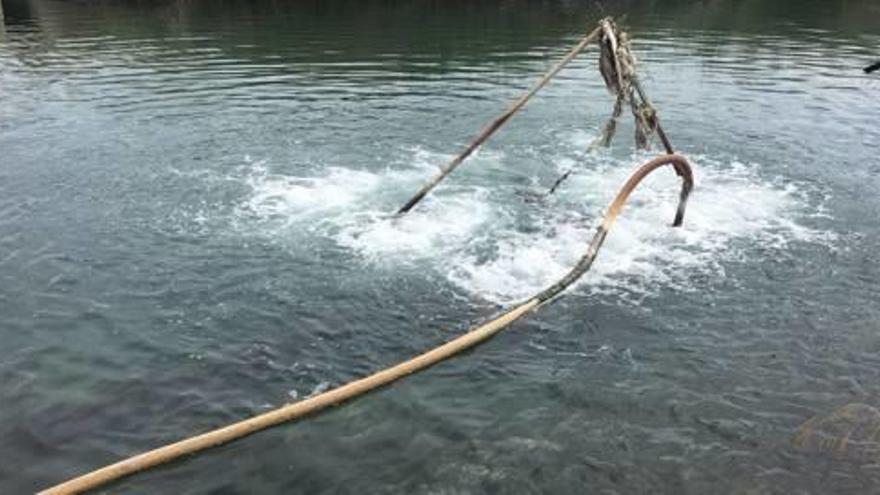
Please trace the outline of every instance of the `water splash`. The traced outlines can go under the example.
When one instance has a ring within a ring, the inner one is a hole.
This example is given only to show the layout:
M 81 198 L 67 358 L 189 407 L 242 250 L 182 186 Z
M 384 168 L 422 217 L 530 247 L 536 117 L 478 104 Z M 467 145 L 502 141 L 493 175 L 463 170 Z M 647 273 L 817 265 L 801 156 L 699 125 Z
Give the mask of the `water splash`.
M 254 194 L 248 199 L 246 207 L 264 219 L 279 218 L 296 220 L 305 218 L 313 214 L 351 205 L 373 192 L 382 182 L 382 176 L 370 172 L 329 166 L 322 175 L 314 177 L 298 177 L 270 173 L 264 163 L 258 163 L 253 166 L 251 173 L 246 179 Z
M 247 180 L 253 191 L 246 201 L 247 208 L 261 219 L 291 225 L 311 224 L 311 234 L 323 236 L 356 253 L 368 263 L 415 264 L 434 270 L 471 296 L 503 304 L 525 299 L 552 283 L 569 270 L 586 249 L 602 210 L 643 156 L 635 156 L 627 163 L 609 159 L 577 172 L 563 190 L 541 207 L 526 206 L 512 185 L 487 186 L 483 174 L 475 174 L 436 192 L 408 216 L 392 219 L 388 214 L 399 199 L 421 182 L 428 162 L 437 163 L 437 156 L 417 149 L 413 154 L 413 167 L 377 172 L 331 167 L 315 177 L 294 177 L 270 174 L 258 166 Z M 687 290 L 694 274 L 723 278 L 725 262 L 741 259 L 749 248 L 785 249 L 791 242 L 828 242 L 834 235 L 804 226 L 798 220 L 823 213 L 822 204 L 812 204 L 805 186 L 781 179 L 762 177 L 760 165 L 696 155 L 697 186 L 691 198 L 684 228 L 671 228 L 679 183 L 673 172 L 652 175 L 639 187 L 612 230 L 592 272 L 577 285 L 595 292 L 627 291 L 645 294 L 664 286 Z M 567 168 L 571 161 L 561 157 L 556 163 L 559 169 Z M 488 155 L 494 163 L 504 156 Z M 387 194 L 377 194 L 379 187 Z

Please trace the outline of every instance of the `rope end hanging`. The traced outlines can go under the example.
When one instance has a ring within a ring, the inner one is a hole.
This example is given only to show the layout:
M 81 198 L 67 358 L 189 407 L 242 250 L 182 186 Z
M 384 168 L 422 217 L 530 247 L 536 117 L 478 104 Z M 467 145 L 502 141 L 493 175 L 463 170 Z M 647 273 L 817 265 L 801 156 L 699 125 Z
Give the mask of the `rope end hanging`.
M 599 23 L 600 34 L 597 39 L 599 46 L 598 68 L 607 89 L 615 97 L 612 113 L 599 136 L 594 139 L 587 148 L 587 154 L 599 147 L 609 147 L 613 141 L 624 106 L 629 105 L 635 123 L 634 138 L 636 149 L 649 149 L 654 135 L 659 138 L 667 154 L 674 154 L 674 149 L 660 123 L 657 111 L 641 86 L 636 72 L 637 60 L 631 49 L 631 42 L 628 33 L 620 28 L 612 17 L 605 17 Z M 545 195 L 553 194 L 574 171 L 571 167 L 560 176 Z

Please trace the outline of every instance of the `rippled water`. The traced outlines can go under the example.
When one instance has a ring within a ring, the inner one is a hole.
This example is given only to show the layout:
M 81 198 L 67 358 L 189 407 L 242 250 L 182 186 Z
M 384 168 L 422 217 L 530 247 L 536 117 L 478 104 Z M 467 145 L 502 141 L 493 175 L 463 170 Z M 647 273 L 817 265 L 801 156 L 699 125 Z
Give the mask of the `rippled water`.
M 565 2 L 152 2 L 5 1 L 0 40 L 0 492 L 26 493 L 137 452 L 319 392 L 428 349 L 552 282 L 579 258 L 608 200 L 644 154 L 631 152 L 629 124 L 622 125 L 614 149 L 584 155 L 611 109 L 592 54 L 580 57 L 410 216 L 389 222 L 388 214 L 579 38 L 599 7 Z M 879 128 L 880 77 L 859 69 L 880 57 L 880 5 L 864 2 L 625 2 L 604 6 L 611 13 L 626 13 L 644 80 L 674 144 L 694 160 L 697 184 L 683 229 L 669 228 L 677 192 L 674 173 L 656 173 L 639 189 L 611 234 L 592 272 L 559 300 L 472 352 L 335 410 L 112 485 L 113 493 L 866 493 L 880 490 L 878 460 L 799 449 L 791 441 L 803 421 L 853 402 L 880 405 Z M 527 201 L 572 165 L 577 171 L 558 194 L 543 202 Z

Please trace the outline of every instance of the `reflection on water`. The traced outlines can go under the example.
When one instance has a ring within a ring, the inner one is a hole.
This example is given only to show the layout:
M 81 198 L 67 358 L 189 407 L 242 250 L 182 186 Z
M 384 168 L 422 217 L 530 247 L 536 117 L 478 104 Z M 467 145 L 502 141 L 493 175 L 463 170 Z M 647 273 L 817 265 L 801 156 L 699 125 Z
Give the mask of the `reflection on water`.
M 0 492 L 28 492 L 118 458 L 255 413 L 366 373 L 421 351 L 547 284 L 576 260 L 614 189 L 643 155 L 630 153 L 625 126 L 615 148 L 587 157 L 583 152 L 611 110 L 592 55 L 579 58 L 407 219 L 388 221 L 391 212 L 468 138 L 557 59 L 602 15 L 625 13 L 645 82 L 674 144 L 694 159 L 698 181 L 684 230 L 668 229 L 675 192 L 673 175 L 652 177 L 629 204 L 592 272 L 565 297 L 475 352 L 313 420 L 283 427 L 128 481 L 112 490 L 159 492 L 456 492 L 871 493 L 879 486 L 873 458 L 842 457 L 790 443 L 803 423 L 854 402 L 877 408 L 880 211 L 877 119 L 880 78 L 860 70 L 880 55 L 880 5 L 872 1 L 747 1 L 493 2 L 103 1 L 4 0 L 0 50 L 0 433 Z M 556 197 L 541 203 L 523 202 L 524 193 L 546 190 L 560 172 L 574 166 L 577 172 Z

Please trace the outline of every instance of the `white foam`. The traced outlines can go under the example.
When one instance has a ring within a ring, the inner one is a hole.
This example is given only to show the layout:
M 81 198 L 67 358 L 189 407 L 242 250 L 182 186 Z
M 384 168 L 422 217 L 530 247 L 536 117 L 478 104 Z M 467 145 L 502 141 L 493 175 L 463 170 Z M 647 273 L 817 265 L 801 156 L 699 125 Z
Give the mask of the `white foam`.
M 270 174 L 263 164 L 255 164 L 247 180 L 254 192 L 246 204 L 250 210 L 265 218 L 279 217 L 288 218 L 295 218 L 323 211 L 336 209 L 353 204 L 359 199 L 368 195 L 381 183 L 381 177 L 371 172 L 329 166 L 322 175 L 315 177 L 301 177 Z
M 540 232 L 527 234 L 509 231 L 499 239 L 483 239 L 484 243 L 493 245 L 496 255 L 484 261 L 477 255 L 462 253 L 454 258 L 453 269 L 447 274 L 450 280 L 469 292 L 494 302 L 505 303 L 527 298 L 555 282 L 572 267 L 583 253 L 589 239 L 591 230 L 578 224 L 550 224 L 542 228 Z
M 759 177 L 758 166 L 734 162 L 725 164 L 698 157 L 694 166 L 697 185 L 690 199 L 683 228 L 670 227 L 677 203 L 679 180 L 672 171 L 660 171 L 648 177 L 635 192 L 611 231 L 590 273 L 577 284 L 601 291 L 616 290 L 647 292 L 672 285 L 685 290 L 694 272 L 723 277 L 723 261 L 738 258 L 743 251 L 739 241 L 753 246 L 756 242 L 766 247 L 783 248 L 791 241 L 829 241 L 830 235 L 801 226 L 791 219 L 806 207 L 801 200 L 798 188 L 791 184 L 776 185 Z M 615 163 L 577 172 L 566 186 L 562 204 L 580 195 L 589 203 L 581 215 L 558 216 L 537 233 L 511 235 L 496 241 L 497 255 L 481 264 L 472 255 L 459 258 L 458 269 L 452 271 L 450 279 L 469 292 L 496 302 L 507 303 L 529 297 L 552 283 L 569 270 L 585 251 L 602 210 L 600 206 L 608 203 L 634 167 L 630 164 Z
M 410 165 L 374 172 L 332 166 L 310 178 L 269 174 L 261 164 L 255 164 L 247 180 L 253 192 L 246 200 L 246 209 L 274 229 L 285 226 L 309 226 L 308 233 L 329 238 L 371 263 L 417 264 L 438 273 L 472 296 L 503 304 L 527 298 L 550 285 L 573 266 L 586 249 L 602 211 L 643 156 L 623 162 L 604 157 L 578 171 L 550 202 L 540 208 L 526 205 L 503 180 L 488 188 L 486 173 L 457 175 L 455 183 L 443 185 L 408 215 L 394 219 L 387 214 L 441 164 L 446 156 L 418 149 L 410 150 Z M 578 290 L 648 293 L 665 286 L 688 290 L 693 274 L 724 277 L 724 262 L 741 257 L 745 250 L 756 246 L 783 249 L 792 241 L 827 241 L 833 236 L 801 226 L 796 219 L 823 212 L 820 205 L 810 205 L 799 185 L 780 179 L 763 177 L 759 165 L 697 157 L 693 157 L 696 182 L 682 229 L 670 226 L 676 207 L 680 181 L 670 169 L 655 172 L 639 186 L 612 229 L 591 272 L 578 283 Z M 496 153 L 483 158 L 491 164 L 503 164 L 504 156 Z M 571 165 L 571 158 L 561 157 L 556 162 L 561 170 Z
M 372 212 L 339 219 L 342 227 L 336 237 L 339 243 L 350 248 L 375 261 L 389 256 L 398 257 L 397 261 L 411 261 L 418 258 L 436 258 L 441 261 L 445 254 L 460 248 L 467 243 L 479 226 L 488 220 L 490 207 L 480 190 L 474 189 L 457 194 L 447 195 L 426 202 L 417 210 L 399 218 L 389 218 L 386 212 Z
M 420 204 L 418 209 L 403 217 L 395 218 L 389 214 L 406 197 L 401 191 L 412 192 L 448 157 L 419 148 L 410 150 L 412 160 L 406 168 L 391 168 L 375 172 L 333 166 L 314 176 L 292 176 L 270 173 L 263 162 L 251 163 L 244 179 L 252 191 L 237 213 L 258 224 L 270 235 L 291 235 L 291 230 L 334 238 L 339 245 L 350 248 L 371 261 L 386 259 L 393 263 L 433 257 L 458 248 L 472 237 L 475 230 L 490 217 L 491 207 L 485 189 L 479 186 L 448 186 L 438 194 L 433 194 Z M 500 160 L 500 153 L 490 153 L 482 161 L 494 162 Z

